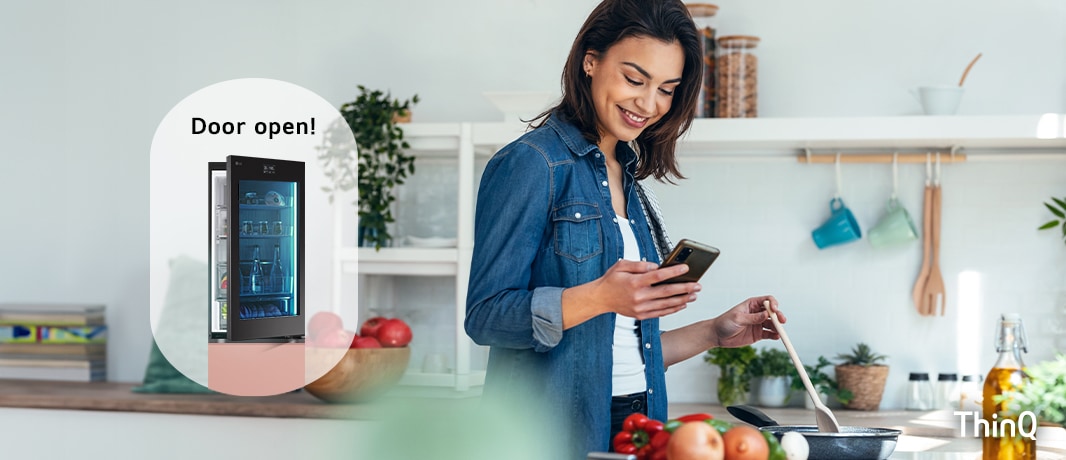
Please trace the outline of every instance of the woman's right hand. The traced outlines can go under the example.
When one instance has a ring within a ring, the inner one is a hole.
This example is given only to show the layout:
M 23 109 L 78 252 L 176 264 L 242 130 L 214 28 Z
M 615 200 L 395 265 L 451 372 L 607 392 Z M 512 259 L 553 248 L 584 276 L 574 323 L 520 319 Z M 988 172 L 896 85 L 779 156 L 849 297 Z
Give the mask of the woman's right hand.
M 689 269 L 687 265 L 681 264 L 663 268 L 654 263 L 623 260 L 618 260 L 603 276 L 592 283 L 593 293 L 603 307 L 608 311 L 639 319 L 644 319 L 660 317 L 675 313 L 685 308 L 689 302 L 696 300 L 696 294 L 702 288 L 698 283 L 672 283 L 655 286 L 655 284 L 686 273 Z

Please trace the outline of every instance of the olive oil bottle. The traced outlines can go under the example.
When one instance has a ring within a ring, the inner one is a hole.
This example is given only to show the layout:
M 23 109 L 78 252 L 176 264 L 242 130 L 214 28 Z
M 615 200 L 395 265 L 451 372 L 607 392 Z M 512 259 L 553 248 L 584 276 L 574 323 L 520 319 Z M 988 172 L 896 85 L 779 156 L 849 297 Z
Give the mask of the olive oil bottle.
M 1027 352 L 1025 334 L 1020 315 L 1014 314 L 1005 314 L 1000 317 L 996 341 L 996 347 L 999 357 L 985 380 L 983 392 L 983 420 L 988 423 L 988 433 L 982 439 L 983 460 L 1036 460 L 1036 446 L 1034 441 L 1021 435 L 1024 430 L 1019 426 L 1020 414 L 1011 414 L 1008 408 L 1009 401 L 996 402 L 996 397 L 1020 387 L 1028 380 L 1022 359 L 1022 351 Z

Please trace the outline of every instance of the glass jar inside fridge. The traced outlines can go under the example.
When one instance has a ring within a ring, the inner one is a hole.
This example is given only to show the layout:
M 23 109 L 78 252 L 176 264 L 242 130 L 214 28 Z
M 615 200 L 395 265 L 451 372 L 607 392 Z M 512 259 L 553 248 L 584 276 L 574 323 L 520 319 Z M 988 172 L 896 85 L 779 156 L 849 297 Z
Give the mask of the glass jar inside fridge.
M 718 38 L 716 65 L 717 89 L 716 116 L 720 118 L 752 118 L 757 117 L 758 100 L 757 96 L 758 60 L 754 51 L 760 40 L 757 36 L 731 35 Z
M 713 19 L 719 9 L 717 5 L 706 3 L 691 3 L 686 5 L 695 24 L 698 32 L 702 47 L 704 65 L 702 82 L 696 108 L 696 117 L 710 118 L 715 116 L 715 104 L 716 96 L 715 85 L 716 81 L 715 72 L 716 50 L 716 30 L 713 23 Z

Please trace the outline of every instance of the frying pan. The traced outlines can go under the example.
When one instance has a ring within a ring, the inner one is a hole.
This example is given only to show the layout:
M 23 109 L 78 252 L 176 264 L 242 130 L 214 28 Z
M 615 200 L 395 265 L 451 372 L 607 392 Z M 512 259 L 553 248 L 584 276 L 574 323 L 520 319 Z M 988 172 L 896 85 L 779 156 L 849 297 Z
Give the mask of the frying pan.
M 817 425 L 781 425 L 761 411 L 751 406 L 738 405 L 726 407 L 728 411 L 740 420 L 755 425 L 759 430 L 772 433 L 779 439 L 787 432 L 799 432 L 807 440 L 809 447 L 809 460 L 887 459 L 895 449 L 901 431 L 890 429 L 841 426 L 839 433 L 819 432 Z

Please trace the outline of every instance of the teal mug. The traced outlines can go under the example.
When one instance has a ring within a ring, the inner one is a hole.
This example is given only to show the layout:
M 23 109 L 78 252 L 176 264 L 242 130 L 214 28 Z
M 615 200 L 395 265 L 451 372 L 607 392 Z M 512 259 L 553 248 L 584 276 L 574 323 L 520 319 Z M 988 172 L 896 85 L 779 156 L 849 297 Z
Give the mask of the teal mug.
M 879 248 L 895 246 L 910 242 L 918 239 L 918 232 L 908 212 L 898 202 L 897 198 L 891 198 L 888 203 L 887 212 L 869 233 L 868 238 L 872 246 Z
M 861 230 L 855 217 L 840 198 L 835 198 L 830 202 L 831 216 L 823 224 L 812 232 L 812 238 L 819 249 L 824 249 L 828 247 L 855 241 L 861 238 Z

